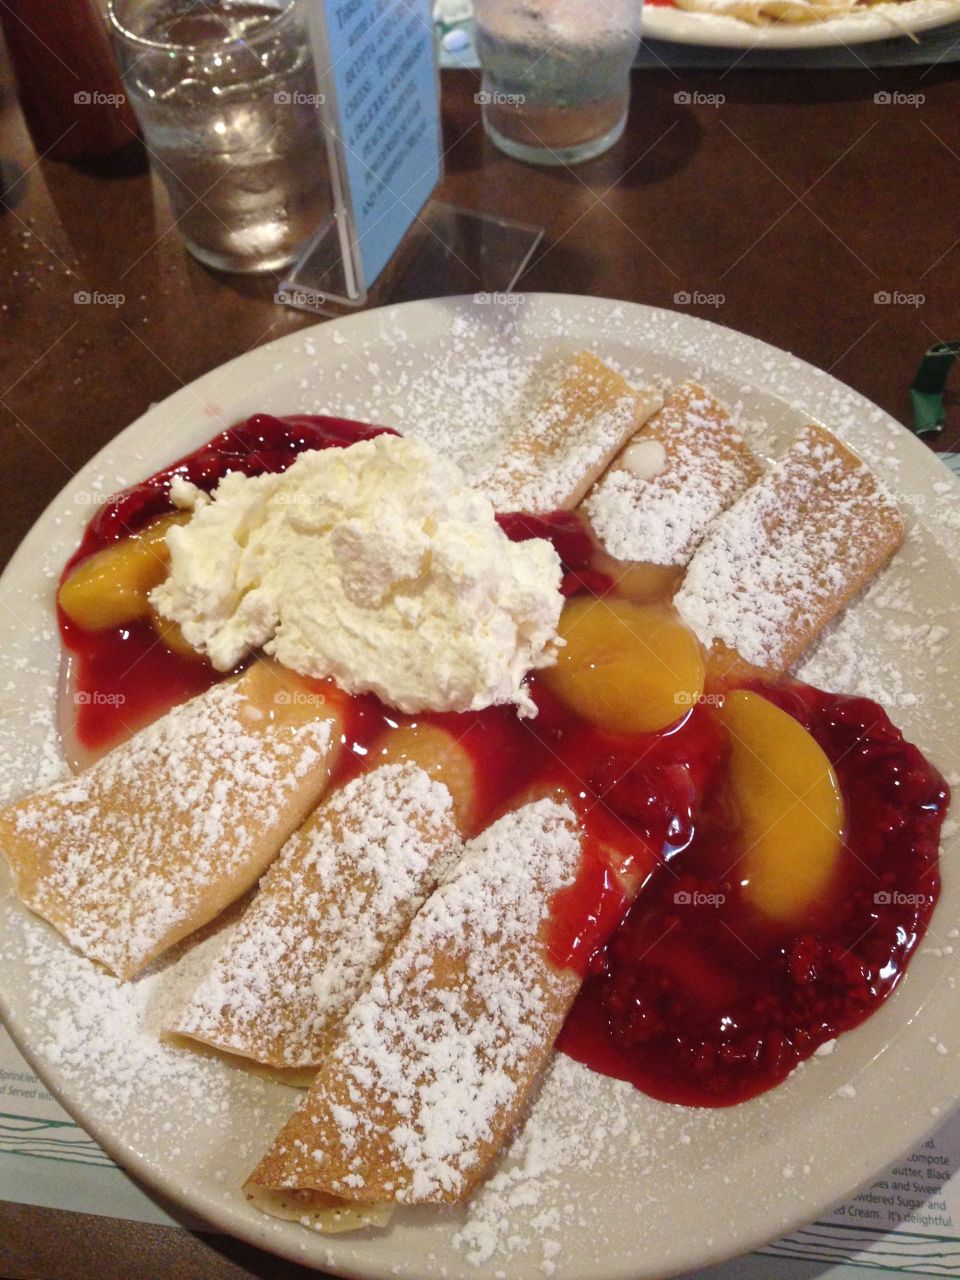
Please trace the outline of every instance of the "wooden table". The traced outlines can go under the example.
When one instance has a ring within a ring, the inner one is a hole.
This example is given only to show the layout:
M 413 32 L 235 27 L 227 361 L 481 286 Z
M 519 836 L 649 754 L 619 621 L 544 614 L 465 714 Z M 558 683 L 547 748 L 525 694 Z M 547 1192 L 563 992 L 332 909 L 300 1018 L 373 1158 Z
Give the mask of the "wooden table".
M 444 106 L 447 175 L 439 195 L 461 205 L 544 225 L 547 233 L 518 288 L 603 296 L 671 307 L 679 294 L 716 296 L 690 310 L 784 348 L 837 376 L 902 421 L 909 421 L 908 387 L 926 347 L 957 336 L 956 285 L 960 248 L 956 198 L 960 177 L 956 124 L 960 114 L 960 73 L 952 66 L 891 71 L 643 72 L 635 76 L 631 117 L 625 138 L 607 155 L 576 170 L 531 170 L 498 154 L 483 134 L 473 73 L 445 73 Z M 24 130 L 7 74 L 0 113 L 0 150 L 7 182 L 20 175 L 0 219 L 0 278 L 3 284 L 0 357 L 0 565 L 49 501 L 88 457 L 151 404 L 240 352 L 316 321 L 273 304 L 275 280 L 221 278 L 200 267 L 180 247 L 160 184 L 150 178 L 136 149 L 110 166 L 73 167 L 37 159 Z M 314 1275 L 231 1240 L 8 1204 L 0 1206 L 0 1277 L 49 1280 L 179 1280 Z M 124 295 L 122 306 L 84 305 L 74 300 L 79 291 Z M 960 417 L 953 396 L 948 427 L 935 446 L 957 445 Z M 883 92 L 924 95 L 920 106 L 874 101 Z M 923 296 L 920 304 L 875 302 L 880 293 Z

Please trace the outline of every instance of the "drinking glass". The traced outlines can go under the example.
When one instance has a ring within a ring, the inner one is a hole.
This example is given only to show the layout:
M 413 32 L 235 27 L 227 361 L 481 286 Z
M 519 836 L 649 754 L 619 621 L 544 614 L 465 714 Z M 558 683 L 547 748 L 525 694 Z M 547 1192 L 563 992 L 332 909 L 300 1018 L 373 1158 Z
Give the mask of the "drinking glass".
M 515 158 L 539 165 L 571 165 L 599 155 L 619 140 L 625 125 L 629 100 L 630 72 L 639 44 L 642 0 L 476 0 L 476 43 L 483 73 L 481 101 L 486 131 L 498 148 Z
M 304 0 L 111 0 L 110 13 L 123 79 L 156 171 L 165 183 L 181 235 L 191 253 L 210 267 L 233 272 L 263 272 L 286 267 L 332 210 L 332 196 L 319 110 L 323 100 L 318 91 L 306 28 Z

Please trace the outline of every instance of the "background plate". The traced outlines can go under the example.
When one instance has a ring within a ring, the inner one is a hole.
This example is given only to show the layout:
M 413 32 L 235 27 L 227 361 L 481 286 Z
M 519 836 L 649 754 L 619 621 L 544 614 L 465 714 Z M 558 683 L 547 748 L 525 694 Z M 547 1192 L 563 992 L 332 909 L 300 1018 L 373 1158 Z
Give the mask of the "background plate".
M 155 1034 L 210 942 L 123 987 L 95 970 L 15 902 L 5 864 L 0 867 L 0 1010 L 19 1046 L 61 1102 L 117 1160 L 147 1183 L 217 1227 L 294 1260 L 359 1277 L 462 1275 L 624 1280 L 667 1275 L 744 1251 L 820 1214 L 921 1138 L 960 1096 L 958 950 L 945 942 L 960 917 L 960 878 L 947 851 L 943 895 L 930 934 L 897 993 L 866 1025 L 842 1037 L 834 1053 L 810 1061 L 773 1094 L 727 1111 L 699 1111 L 664 1105 L 557 1056 L 523 1132 L 491 1182 L 466 1209 L 402 1211 L 385 1232 L 325 1239 L 253 1212 L 238 1187 L 295 1102 L 293 1091 L 159 1045 Z M 635 377 L 699 378 L 735 408 L 761 447 L 773 453 L 811 416 L 829 424 L 882 474 L 906 510 L 910 537 L 892 566 L 822 642 L 805 670 L 824 685 L 882 695 L 894 717 L 949 775 L 957 774 L 960 671 L 955 649 L 960 577 L 954 552 L 960 488 L 933 454 L 884 413 L 827 375 L 756 340 L 691 317 L 641 306 L 557 295 L 515 295 L 505 303 L 476 304 L 472 298 L 429 301 L 357 315 L 284 338 L 217 369 L 150 410 L 87 465 L 40 518 L 0 580 L 0 646 L 8 676 L 0 698 L 0 769 L 10 797 L 48 780 L 62 770 L 52 721 L 59 650 L 52 610 L 56 578 L 96 503 L 254 411 L 333 411 L 387 423 L 446 446 L 469 470 L 531 399 L 550 359 L 588 345 Z
M 908 0 L 904 3 L 880 4 L 846 15 L 818 22 L 757 26 L 729 16 L 683 10 L 670 5 L 644 5 L 643 32 L 645 38 L 666 40 L 679 43 L 748 49 L 783 48 L 809 48 L 850 45 L 894 38 L 907 32 L 916 34 L 960 19 L 960 0 Z

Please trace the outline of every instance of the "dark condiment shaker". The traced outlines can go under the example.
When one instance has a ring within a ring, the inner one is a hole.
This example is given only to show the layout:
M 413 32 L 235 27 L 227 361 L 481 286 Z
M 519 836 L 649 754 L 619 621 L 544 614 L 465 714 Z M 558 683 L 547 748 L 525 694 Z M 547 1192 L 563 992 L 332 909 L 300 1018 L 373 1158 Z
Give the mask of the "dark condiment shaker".
M 6 0 L 0 6 L 0 21 L 17 82 L 20 103 L 38 154 L 64 160 L 84 160 L 107 156 L 127 145 L 140 131 L 123 89 L 104 16 L 94 0 Z

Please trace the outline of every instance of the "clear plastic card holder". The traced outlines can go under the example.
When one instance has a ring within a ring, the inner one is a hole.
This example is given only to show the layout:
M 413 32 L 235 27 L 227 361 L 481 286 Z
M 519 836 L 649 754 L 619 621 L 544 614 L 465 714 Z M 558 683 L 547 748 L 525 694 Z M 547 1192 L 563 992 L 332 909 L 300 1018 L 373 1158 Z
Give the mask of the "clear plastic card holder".
M 544 234 L 541 228 L 431 200 L 418 216 L 394 256 L 373 286 L 351 299 L 338 296 L 334 282 L 342 278 L 340 241 L 333 226 L 324 228 L 281 285 L 276 299 L 284 305 L 320 314 L 336 315 L 357 309 L 433 297 L 484 293 L 492 296 L 511 291 L 530 260 Z
M 332 208 L 280 285 L 276 301 L 295 308 L 327 315 L 394 302 L 463 293 L 508 293 L 529 261 L 544 231 L 494 215 L 458 208 L 431 198 L 443 174 L 439 76 L 430 0 L 309 0 L 309 23 L 318 87 L 316 106 L 326 140 Z

